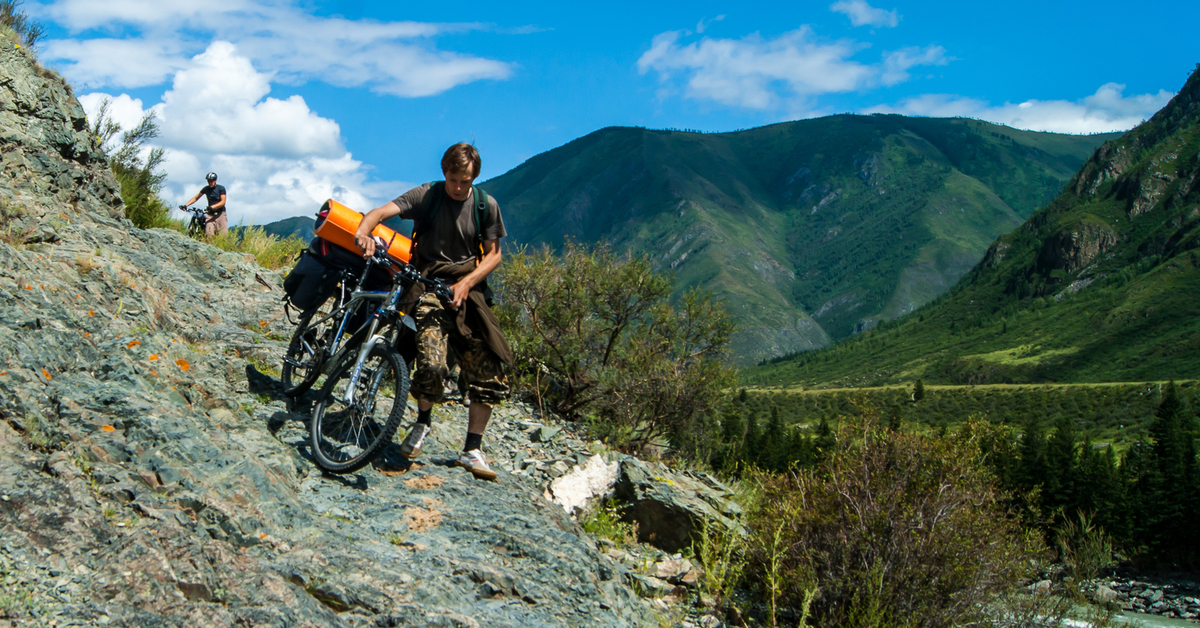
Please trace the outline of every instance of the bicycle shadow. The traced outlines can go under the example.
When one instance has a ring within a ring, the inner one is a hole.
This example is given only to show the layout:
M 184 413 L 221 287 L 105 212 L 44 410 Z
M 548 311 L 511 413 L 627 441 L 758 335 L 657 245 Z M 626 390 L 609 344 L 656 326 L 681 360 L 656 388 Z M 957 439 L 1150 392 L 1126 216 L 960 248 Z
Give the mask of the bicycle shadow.
M 413 470 L 421 468 L 425 464 L 403 457 L 400 452 L 400 444 L 393 442 L 388 444 L 372 463 L 372 465 L 376 470 L 385 475 L 401 475 Z
M 245 372 L 248 385 L 248 391 L 253 394 L 266 396 L 275 401 L 289 401 L 291 398 L 283 394 L 281 381 L 270 375 L 262 372 L 254 365 L 248 364 L 245 367 Z

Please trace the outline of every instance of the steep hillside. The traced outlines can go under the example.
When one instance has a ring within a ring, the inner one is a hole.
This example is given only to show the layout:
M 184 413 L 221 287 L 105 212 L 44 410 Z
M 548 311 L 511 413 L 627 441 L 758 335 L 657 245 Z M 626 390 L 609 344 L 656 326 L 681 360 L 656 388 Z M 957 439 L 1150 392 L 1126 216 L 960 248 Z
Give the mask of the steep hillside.
M 307 242 L 313 238 L 313 226 L 316 220 L 309 216 L 295 216 L 263 225 L 261 227 L 265 233 L 282 238 L 297 237 Z M 245 228 L 238 226 L 230 229 L 237 230 Z
M 290 405 L 279 392 L 277 366 L 291 328 L 280 307 L 279 273 L 267 273 L 240 254 L 226 253 L 172 231 L 138 229 L 125 219 L 116 183 L 88 129 L 83 110 L 59 77 L 37 67 L 26 51 L 0 45 L 0 250 L 0 626 L 293 626 L 298 628 L 375 626 L 656 626 L 649 602 L 638 598 L 631 585 L 635 576 L 664 590 L 672 587 L 604 554 L 561 507 L 543 498 L 547 480 L 589 456 L 587 443 L 545 427 L 533 442 L 530 410 L 511 403 L 498 409 L 484 446 L 501 476 L 496 483 L 481 482 L 453 464 L 467 421 L 464 407 L 440 406 L 434 434 L 420 460 L 402 461 L 393 445 L 377 463 L 351 476 L 324 476 L 311 461 L 306 436 L 311 397 Z
M 1160 380 L 1170 378 L 1195 378 L 1200 372 L 1200 166 L 1200 68 L 1166 107 L 1145 123 L 1097 150 L 1059 196 L 1019 228 L 993 242 L 983 259 L 953 292 L 915 314 L 842 346 L 755 369 L 757 382 L 818 383 L 838 380 L 850 383 L 898 381 L 917 378 L 952 383 L 1051 381 L 1074 382 Z
M 610 127 L 538 156 L 483 185 L 502 202 L 513 243 L 558 245 L 567 237 L 587 242 L 602 241 L 655 256 L 662 269 L 675 272 L 679 289 L 699 285 L 725 296 L 743 328 L 734 345 L 743 362 L 818 347 L 914 309 L 947 290 L 980 259 L 995 237 L 1012 229 L 1052 197 L 1106 136 L 1081 137 L 1025 132 L 973 120 L 841 115 L 724 134 L 705 134 Z

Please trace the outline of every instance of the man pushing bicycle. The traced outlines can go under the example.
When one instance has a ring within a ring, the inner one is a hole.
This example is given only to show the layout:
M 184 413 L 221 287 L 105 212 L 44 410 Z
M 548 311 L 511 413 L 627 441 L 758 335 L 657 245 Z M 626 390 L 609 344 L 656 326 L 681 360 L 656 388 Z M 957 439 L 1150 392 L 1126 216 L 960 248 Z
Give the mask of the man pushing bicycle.
M 401 454 L 410 459 L 418 456 L 431 430 L 432 405 L 443 400 L 444 380 L 449 372 L 447 351 L 454 350 L 467 387 L 465 393 L 470 402 L 468 431 L 457 463 L 483 479 L 496 480 L 481 450 L 483 436 L 494 406 L 509 397 L 510 387 L 503 365 L 513 363 L 513 354 L 488 304 L 486 279 L 501 263 L 499 241 L 506 233 L 498 203 L 472 184 L 480 172 L 481 160 L 475 147 L 461 142 L 447 149 L 440 164 L 446 181 L 422 185 L 367 213 L 355 233 L 356 242 L 368 257 L 374 253 L 375 243 L 369 234 L 378 223 L 396 216 L 414 221 L 412 264 L 426 277 L 445 280 L 452 287 L 453 301 L 446 305 L 433 294 L 423 293 L 419 282 L 404 300 L 417 302 L 414 313 L 417 325 L 417 357 L 410 390 L 418 404 L 418 417 L 401 446 Z
M 228 227 L 226 205 L 227 197 L 226 188 L 222 185 L 217 184 L 217 173 L 209 172 L 206 176 L 206 185 L 197 194 L 184 204 L 180 206 L 181 211 L 197 201 L 202 196 L 206 197 L 208 203 L 207 214 L 204 224 L 205 236 L 215 236 L 226 232 Z

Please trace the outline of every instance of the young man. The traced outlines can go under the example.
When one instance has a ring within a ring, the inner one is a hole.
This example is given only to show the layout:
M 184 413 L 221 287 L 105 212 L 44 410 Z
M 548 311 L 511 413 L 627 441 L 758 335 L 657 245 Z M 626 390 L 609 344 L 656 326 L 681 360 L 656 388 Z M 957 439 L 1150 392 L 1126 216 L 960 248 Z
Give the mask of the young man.
M 458 463 L 480 478 L 496 480 L 481 450 L 482 438 L 494 405 L 509 397 L 509 385 L 502 366 L 513 362 L 511 351 L 484 296 L 485 279 L 501 262 L 499 239 L 507 235 L 496 200 L 486 197 L 486 209 L 479 213 L 474 183 L 482 163 L 474 146 L 462 143 L 449 147 L 440 163 L 446 181 L 419 186 L 381 207 L 371 210 L 363 219 L 355 234 L 357 245 L 370 257 L 376 248 L 369 234 L 377 224 L 395 216 L 415 221 L 413 263 L 425 277 L 443 279 L 452 286 L 453 302 L 445 305 L 432 293 L 419 294 L 414 313 L 417 325 L 417 356 L 410 389 L 418 404 L 418 418 L 402 444 L 401 454 L 410 459 L 418 456 L 431 429 L 431 411 L 433 404 L 441 401 L 448 372 L 447 348 L 456 351 L 470 401 L 468 431 Z
M 227 230 L 226 199 L 227 199 L 225 186 L 217 184 L 217 173 L 209 172 L 206 176 L 207 185 L 184 205 L 189 206 L 195 203 L 202 196 L 207 197 L 208 207 L 208 213 L 205 223 L 205 232 L 207 236 L 214 236 L 223 233 Z

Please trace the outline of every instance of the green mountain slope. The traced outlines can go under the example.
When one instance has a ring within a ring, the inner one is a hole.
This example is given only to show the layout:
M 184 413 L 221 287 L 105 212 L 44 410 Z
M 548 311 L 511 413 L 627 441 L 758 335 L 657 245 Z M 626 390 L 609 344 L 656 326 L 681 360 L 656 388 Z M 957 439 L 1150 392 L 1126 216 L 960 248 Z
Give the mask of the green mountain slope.
M 961 284 L 919 312 L 836 347 L 751 369 L 750 378 L 761 383 L 817 385 L 836 381 L 853 385 L 922 379 L 946 383 L 1142 381 L 1197 377 L 1200 372 L 1200 181 L 1200 65 L 1174 99 L 1152 119 L 1096 151 L 1060 195 L 1018 229 L 999 238 Z
M 533 158 L 513 170 L 482 185 L 501 201 L 512 243 L 559 246 L 567 237 L 586 242 L 608 241 L 618 248 L 651 254 L 663 270 L 674 271 L 679 291 L 697 285 L 725 296 L 742 329 L 734 348 L 744 362 L 817 347 L 911 311 L 945 291 L 976 264 L 995 237 L 1012 229 L 1053 196 L 1107 136 L 1086 137 L 1026 132 L 972 120 L 840 115 L 723 134 L 703 134 L 635 128 L 606 128 Z
M 274 235 L 280 238 L 285 238 L 294 237 L 299 238 L 307 242 L 311 240 L 313 236 L 312 228 L 316 221 L 311 217 L 307 216 L 297 216 L 284 219 L 260 226 L 267 234 Z M 234 229 L 240 229 L 243 227 L 234 227 Z

